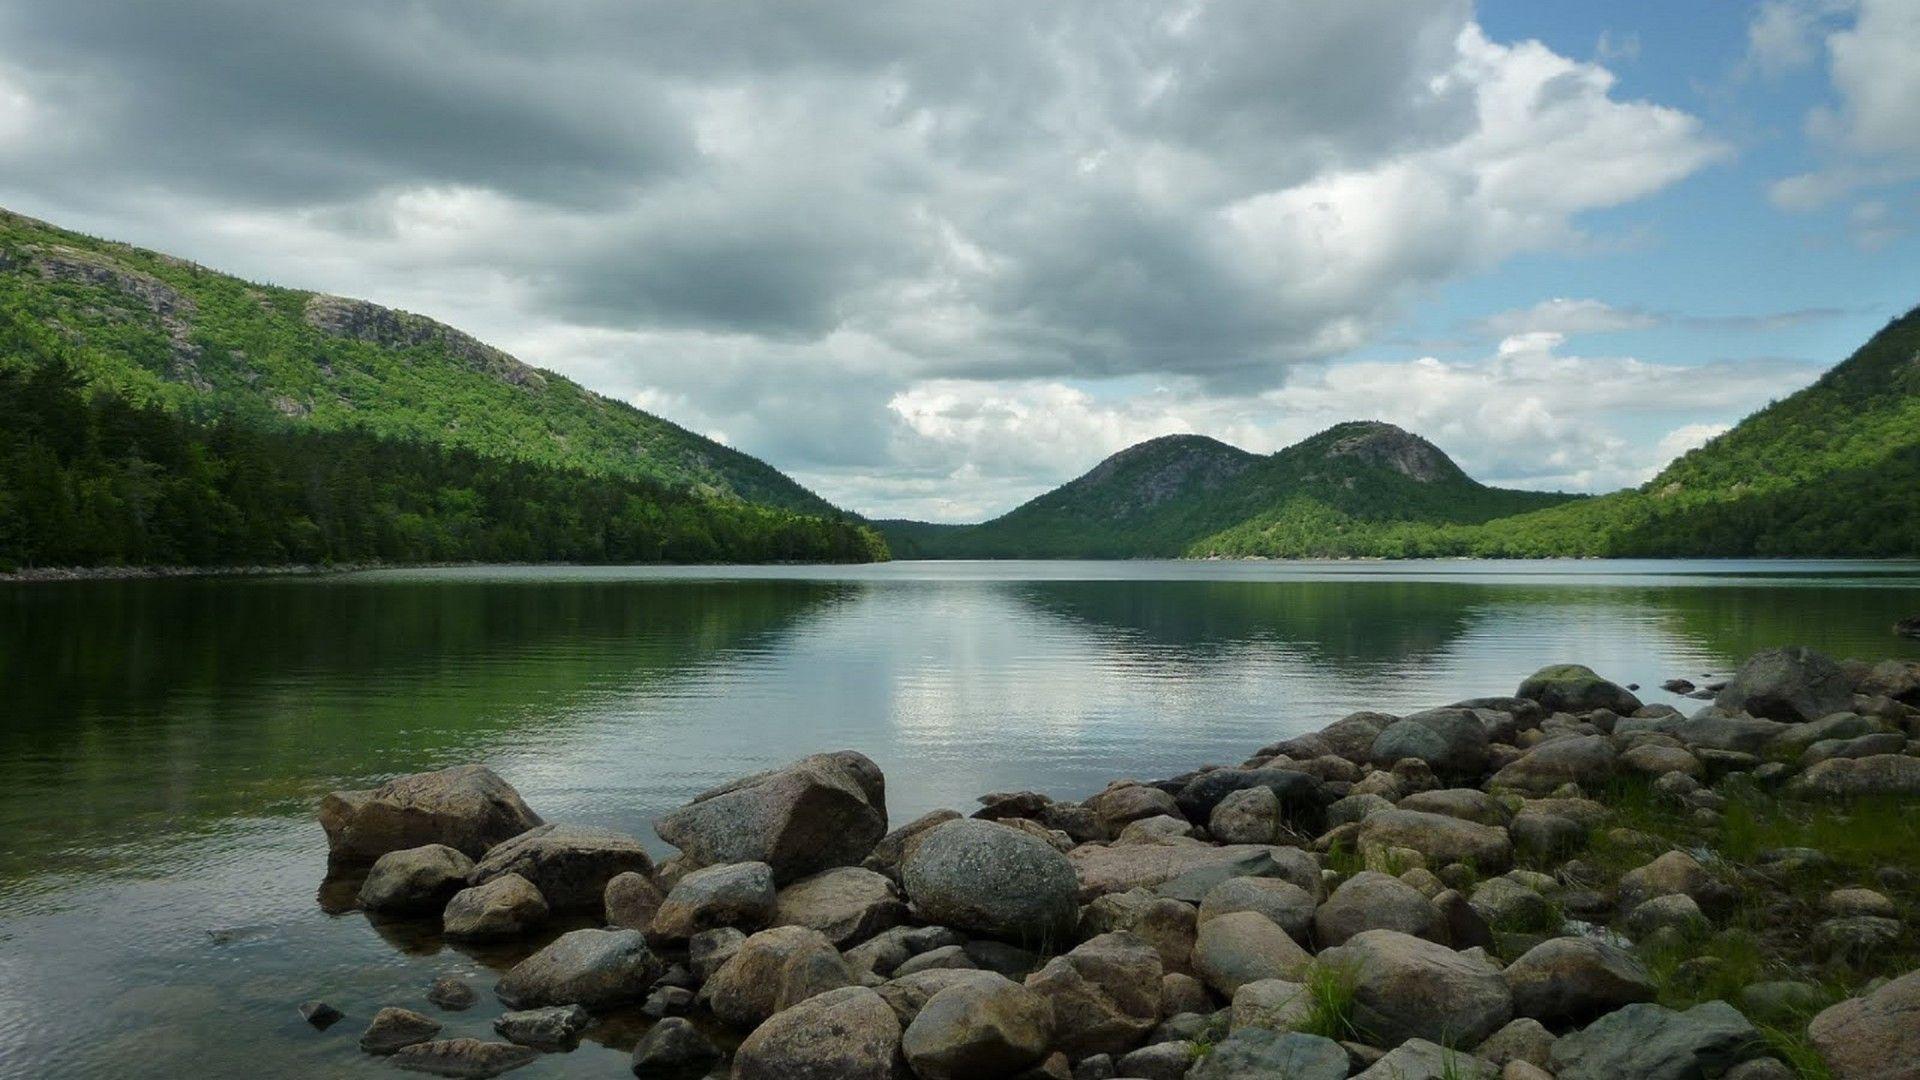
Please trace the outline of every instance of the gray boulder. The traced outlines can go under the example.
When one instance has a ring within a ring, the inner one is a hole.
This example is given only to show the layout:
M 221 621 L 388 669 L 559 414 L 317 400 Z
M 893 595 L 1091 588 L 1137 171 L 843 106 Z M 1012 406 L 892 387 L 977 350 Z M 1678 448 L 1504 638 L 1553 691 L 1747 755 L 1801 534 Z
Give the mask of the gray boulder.
M 1083 903 L 1105 894 L 1146 888 L 1166 897 L 1199 903 L 1211 888 L 1229 878 L 1253 876 L 1280 877 L 1317 889 L 1320 867 L 1310 854 L 1291 848 L 1277 848 L 1260 845 L 1213 845 L 1194 843 L 1116 846 L 1103 844 L 1082 844 L 1065 855 L 1077 877 L 1079 898 Z
M 1354 1075 L 1356 1080 L 1499 1080 L 1501 1069 L 1476 1055 L 1422 1039 L 1411 1039 L 1399 1045 L 1366 1069 Z
M 924 1080 L 966 1080 L 973 1077 L 1012 1075 L 1046 1057 L 1052 1036 L 1052 1009 L 1047 1001 L 1023 986 L 997 974 L 981 973 L 980 977 L 958 982 L 930 996 L 903 1032 L 902 1049 L 915 1074 Z
M 945 822 L 960 819 L 963 815 L 951 809 L 939 809 L 928 813 L 884 835 L 860 864 L 864 868 L 883 874 L 893 880 L 898 881 L 901 863 L 927 831 Z
M 456 893 L 448 903 L 442 915 L 443 932 L 450 937 L 472 939 L 492 939 L 521 936 L 545 923 L 551 913 L 542 895 L 534 885 L 518 874 L 508 873 Z
M 452 896 L 463 888 L 474 863 L 462 852 L 441 843 L 387 852 L 376 860 L 358 892 L 358 904 L 366 910 L 396 914 L 421 914 L 440 910 Z
M 454 1038 L 413 1044 L 396 1051 L 388 1060 L 400 1069 L 441 1076 L 479 1080 L 496 1076 L 531 1063 L 539 1057 L 539 1053 L 531 1048 L 470 1038 Z
M 442 1024 L 416 1011 L 395 1007 L 384 1007 L 376 1014 L 359 1039 L 360 1050 L 375 1055 L 390 1055 L 407 1046 L 432 1040 L 440 1031 Z
M 1753 654 L 1715 698 L 1715 704 L 1723 709 L 1786 722 L 1807 722 L 1850 709 L 1853 699 L 1853 685 L 1839 665 L 1828 657 L 1801 645 L 1763 649 Z
M 1432 942 L 1392 930 L 1368 930 L 1321 954 L 1321 962 L 1348 971 L 1354 982 L 1354 1019 L 1358 1026 L 1389 1046 L 1414 1038 L 1471 1046 L 1491 1035 L 1513 1017 L 1511 995 L 1499 972 L 1485 961 Z
M 1612 776 L 1615 767 L 1616 753 L 1606 736 L 1589 735 L 1559 738 L 1539 744 L 1518 759 L 1498 769 L 1487 786 L 1496 789 L 1505 788 L 1530 794 L 1545 795 L 1570 782 L 1588 789 L 1603 784 Z
M 1313 959 L 1290 935 L 1271 920 L 1256 912 L 1246 911 L 1217 916 L 1199 927 L 1192 953 L 1194 973 L 1223 997 L 1230 998 L 1243 984 L 1270 979 L 1298 980 Z
M 652 873 L 653 863 L 638 839 L 626 834 L 600 828 L 572 825 L 542 825 L 495 846 L 482 857 L 469 875 L 469 884 L 480 885 L 506 874 L 519 874 L 538 889 L 552 912 L 603 915 L 605 892 L 609 880 L 624 872 Z
M 1475 1056 L 1501 1067 L 1517 1060 L 1543 1069 L 1548 1063 L 1556 1036 L 1536 1020 L 1522 1016 L 1510 1022 L 1473 1049 Z
M 713 1013 L 727 1023 L 742 1029 L 754 1028 L 768 1018 L 818 994 L 854 984 L 857 980 L 837 950 L 819 931 L 789 925 L 765 930 L 748 937 L 728 960 L 716 970 L 702 990 Z
M 1196 1043 L 1186 1040 L 1172 1040 L 1147 1045 L 1123 1055 L 1115 1064 L 1117 1075 L 1143 1080 L 1182 1080 L 1189 1068 L 1200 1055 L 1200 1047 Z
M 1222 843 L 1271 844 L 1278 838 L 1282 823 L 1279 799 L 1269 787 L 1251 787 L 1230 793 L 1217 804 L 1208 823 L 1208 830 L 1214 839 Z
M 1433 940 L 1441 936 L 1440 914 L 1425 895 L 1395 877 L 1375 871 L 1362 871 L 1343 882 L 1313 916 L 1314 937 L 1322 947 L 1338 945 L 1367 930 L 1389 929 Z
M 1244 911 L 1256 912 L 1268 918 L 1298 941 L 1307 942 L 1313 933 L 1316 908 L 1314 896 L 1293 882 L 1275 878 L 1249 878 L 1228 879 L 1208 891 L 1198 911 L 1197 922 L 1203 923 L 1219 916 Z
M 774 925 L 799 925 L 818 930 L 838 947 L 845 948 L 907 921 L 908 910 L 898 887 L 885 875 L 859 867 L 840 867 L 823 871 L 794 882 L 779 891 L 772 920 Z
M 1411 758 L 1426 762 L 1438 776 L 1459 779 L 1478 778 L 1487 771 L 1490 761 L 1489 740 L 1486 728 L 1471 709 L 1441 708 L 1413 714 L 1384 728 L 1376 738 L 1370 752 L 1372 763 L 1389 768 L 1400 760 Z
M 1453 788 L 1413 793 L 1398 802 L 1398 809 L 1441 814 L 1490 826 L 1507 826 L 1514 813 L 1498 798 L 1480 790 L 1471 788 Z
M 1187 1080 L 1345 1080 L 1349 1071 L 1348 1053 L 1337 1043 L 1324 1037 L 1297 1032 L 1279 1032 L 1260 1027 L 1245 1027 L 1219 1043 L 1186 1073 Z
M 606 920 L 610 926 L 646 931 L 665 898 L 665 894 L 651 876 L 628 870 L 609 879 L 603 897 Z
M 885 782 L 881 770 L 870 759 L 852 750 L 814 755 L 775 770 L 739 779 L 695 797 L 688 805 L 655 821 L 660 838 L 682 850 L 697 866 L 761 861 L 771 866 L 777 884 L 784 884 L 827 868 L 860 864 L 886 833 Z
M 902 1028 L 894 1012 L 871 988 L 849 986 L 810 997 L 766 1021 L 742 1042 L 733 1059 L 732 1080 L 894 1080 L 900 1073 Z
M 631 1061 L 632 1071 L 638 1077 L 675 1076 L 701 1069 L 723 1056 L 712 1041 L 689 1021 L 680 1017 L 668 1017 L 654 1024 L 636 1045 Z
M 323 799 L 319 812 L 320 822 L 328 837 L 331 860 L 348 863 L 367 863 L 390 851 L 441 843 L 476 859 L 494 845 L 543 823 L 510 785 L 484 766 L 469 765 L 398 777 L 370 790 L 333 792 Z
M 662 942 L 682 941 L 702 931 L 733 926 L 750 932 L 765 925 L 775 916 L 776 897 L 771 866 L 761 861 L 708 866 L 690 873 L 674 884 L 656 912 L 647 930 L 650 940 Z
M 511 969 L 497 984 L 494 992 L 511 1008 L 574 1004 L 594 1008 L 641 1000 L 664 967 L 648 948 L 641 932 L 630 930 L 581 929 L 564 934 Z
M 1758 1031 L 1738 1011 L 1723 1001 L 1711 1001 L 1681 1012 L 1650 1003 L 1631 1004 L 1602 1017 L 1584 1029 L 1564 1035 L 1554 1044 L 1549 1065 L 1557 1080 L 1617 1080 L 1625 1076 L 1645 1080 L 1693 1080 L 1720 1075 L 1738 1063 L 1761 1053 L 1765 1045 Z
M 1511 839 L 1505 829 L 1438 814 L 1397 809 L 1370 816 L 1359 824 L 1357 847 L 1364 854 L 1398 847 L 1411 849 L 1426 857 L 1430 864 L 1469 863 L 1482 873 L 1502 873 L 1512 864 Z
M 1582 1022 L 1628 1004 L 1653 1001 L 1657 989 L 1645 965 L 1622 948 L 1591 938 L 1562 937 L 1548 940 L 1527 951 L 1501 972 L 1512 994 L 1515 1014 L 1548 1022 Z
M 1547 713 L 1581 714 L 1604 709 L 1626 717 L 1643 707 L 1641 701 L 1626 689 L 1599 676 L 1590 668 L 1575 663 L 1544 667 L 1520 683 L 1516 696 L 1538 702 Z
M 1100 935 L 1055 958 L 1025 980 L 1026 988 L 1049 1003 L 1054 1021 L 1054 1046 L 1075 1058 L 1101 1053 L 1121 1053 L 1135 1045 L 1160 1020 L 1161 964 L 1157 952 L 1144 940 L 1125 932 Z
M 1317 778 L 1302 772 L 1275 768 L 1208 769 L 1186 782 L 1175 797 L 1183 817 L 1192 822 L 1208 822 L 1216 806 L 1231 792 L 1258 786 L 1268 787 L 1277 796 L 1282 820 L 1290 827 L 1307 835 L 1317 834 L 1322 827 L 1325 807 L 1332 800 L 1324 784 Z
M 586 1009 L 578 1005 L 564 1005 L 504 1013 L 493 1021 L 494 1031 L 509 1042 L 547 1052 L 567 1052 L 578 1046 L 583 1033 L 592 1020 Z
M 1901 1080 L 1912 1077 L 1920 1060 L 1920 969 L 1892 980 L 1865 995 L 1840 1002 L 1818 1013 L 1808 1025 L 1807 1036 L 1837 1080 Z
M 1811 767 L 1788 784 L 1788 792 L 1801 797 L 1820 798 L 1854 798 L 1879 795 L 1920 796 L 1920 758 L 1888 754 L 1866 757 L 1829 759 Z
M 929 830 L 902 867 L 902 885 L 923 920 L 992 936 L 1024 940 L 1063 939 L 1069 934 L 1079 914 L 1076 897 L 1080 884 L 1067 857 L 1037 838 L 992 822 L 969 819 L 947 822 Z

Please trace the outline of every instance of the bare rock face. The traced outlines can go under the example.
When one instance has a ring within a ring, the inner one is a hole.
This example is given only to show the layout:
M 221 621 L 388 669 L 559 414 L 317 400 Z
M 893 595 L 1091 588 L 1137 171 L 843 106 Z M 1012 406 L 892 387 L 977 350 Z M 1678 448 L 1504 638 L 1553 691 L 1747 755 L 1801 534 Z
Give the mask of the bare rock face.
M 1808 1037 L 1837 1080 L 1897 1080 L 1912 1076 L 1920 1057 L 1920 970 L 1897 978 L 1869 994 L 1840 1002 L 1817 1014 L 1808 1026 Z
M 478 859 L 493 846 L 544 823 L 509 784 L 484 766 L 469 765 L 398 777 L 371 790 L 333 792 L 322 800 L 318 818 L 328 837 L 331 860 L 346 863 L 370 862 L 389 852 L 440 843 Z
M 1367 930 L 1342 945 L 1322 952 L 1320 961 L 1350 970 L 1355 982 L 1355 1020 L 1387 1046 L 1415 1038 L 1473 1046 L 1507 1023 L 1512 1015 L 1512 996 L 1500 973 L 1484 961 L 1425 940 L 1391 930 Z
M 513 1008 L 575 1004 L 593 1008 L 641 1000 L 663 968 L 638 931 L 585 929 L 566 933 L 513 968 L 497 983 L 496 994 Z
M 437 346 L 468 367 L 523 389 L 538 390 L 546 386 L 545 374 L 460 331 L 423 316 L 384 307 L 365 301 L 317 293 L 308 300 L 303 314 L 307 324 L 330 336 L 352 339 L 393 348 Z
M 861 864 L 887 832 L 884 774 L 870 759 L 852 750 L 811 756 L 781 768 L 734 781 L 700 795 L 684 807 L 656 821 L 658 834 L 699 866 L 762 861 L 771 867 L 778 886 L 827 868 Z
M 1052 960 L 1025 980 L 1026 988 L 1050 1003 L 1054 1020 L 1054 1045 L 1074 1059 L 1100 1053 L 1118 1054 L 1136 1045 L 1159 1020 L 1162 971 L 1158 954 L 1147 942 L 1127 932 L 1103 934 Z
M 743 1041 L 734 1057 L 732 1080 L 892 1080 L 901 1073 L 901 1024 L 892 1009 L 870 988 L 852 986 L 826 992 L 811 998 L 769 1019 Z
M 611 830 L 573 825 L 542 825 L 493 847 L 476 865 L 468 880 L 476 886 L 505 874 L 519 874 L 537 887 L 553 912 L 603 914 L 605 891 L 610 880 L 624 872 L 652 873 L 653 862 L 637 838 Z

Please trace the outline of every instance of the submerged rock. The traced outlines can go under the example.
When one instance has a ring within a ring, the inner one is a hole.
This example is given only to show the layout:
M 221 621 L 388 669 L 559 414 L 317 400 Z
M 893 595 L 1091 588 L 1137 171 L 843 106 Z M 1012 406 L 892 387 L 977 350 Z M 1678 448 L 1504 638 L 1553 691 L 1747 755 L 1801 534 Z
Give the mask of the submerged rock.
M 547 1052 L 567 1052 L 578 1046 L 581 1036 L 591 1021 L 591 1015 L 580 1005 L 564 1005 L 508 1012 L 492 1021 L 495 1032 L 510 1042 Z
M 395 1052 L 390 1059 L 398 1068 L 441 1076 L 485 1080 L 531 1063 L 539 1057 L 538 1051 L 514 1044 L 489 1042 L 470 1037 L 413 1044 Z
M 662 969 L 639 931 L 586 929 L 568 932 L 514 967 L 497 983 L 496 992 L 503 1002 L 515 1008 L 549 1005 L 579 1004 L 591 1008 L 641 1000 Z
M 441 1023 L 417 1012 L 399 1007 L 385 1007 L 378 1011 L 357 1042 L 361 1050 L 373 1055 L 390 1055 L 407 1046 L 432 1040 L 441 1030 Z
M 476 859 L 497 844 L 543 823 L 507 782 L 483 766 L 470 765 L 398 777 L 371 790 L 331 792 L 322 801 L 318 817 L 328 837 L 331 859 L 344 862 L 369 862 L 388 852 L 441 843 Z

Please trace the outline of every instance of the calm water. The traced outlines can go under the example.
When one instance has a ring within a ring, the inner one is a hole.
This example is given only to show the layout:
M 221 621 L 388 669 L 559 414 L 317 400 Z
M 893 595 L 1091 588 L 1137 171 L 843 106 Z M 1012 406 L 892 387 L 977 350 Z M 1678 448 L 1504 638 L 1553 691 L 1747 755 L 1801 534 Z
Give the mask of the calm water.
M 410 925 L 325 914 L 316 899 L 326 855 L 311 809 L 321 793 L 407 771 L 482 760 L 510 779 L 543 816 L 651 834 L 648 821 L 713 782 L 820 749 L 860 748 L 886 769 L 893 821 L 1011 787 L 1083 797 L 1118 775 L 1154 776 L 1226 760 L 1363 707 L 1400 711 L 1513 688 L 1524 674 L 1550 661 L 1581 661 L 1661 702 L 1663 678 L 1719 673 L 1760 645 L 1803 641 L 1845 656 L 1920 655 L 1920 644 L 1891 636 L 1893 620 L 1920 613 L 1920 563 L 1590 562 L 1523 564 L 906 563 L 856 569 L 462 569 L 304 578 L 0 586 L 0 1076 L 391 1076 L 352 1047 L 363 1022 L 383 1003 L 428 1008 L 420 994 L 436 974 L 463 974 L 484 989 L 514 955 L 466 952 Z M 546 1058 L 514 1076 L 622 1075 L 638 1020 L 611 1017 L 576 1054 Z M 305 1028 L 293 1005 L 320 995 L 350 1015 L 326 1034 Z M 445 1015 L 447 1035 L 486 1034 L 498 1007 L 486 996 L 474 1011 Z

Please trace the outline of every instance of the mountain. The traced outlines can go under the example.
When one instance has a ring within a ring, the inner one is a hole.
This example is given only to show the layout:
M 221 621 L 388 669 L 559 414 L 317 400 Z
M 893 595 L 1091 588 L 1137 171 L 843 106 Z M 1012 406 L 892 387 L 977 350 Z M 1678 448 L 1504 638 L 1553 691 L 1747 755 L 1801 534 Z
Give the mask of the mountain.
M 247 283 L 166 256 L 88 238 L 0 211 L 0 567 L 462 561 L 844 561 L 887 557 L 880 536 L 764 463 L 516 360 L 442 323 L 360 301 Z
M 608 476 L 645 480 L 706 495 L 821 515 L 835 515 L 835 508 L 764 462 L 528 364 L 429 318 L 346 298 L 251 283 L 168 256 L 84 236 L 0 209 L 0 299 L 83 347 L 76 361 L 87 384 L 197 419 L 228 418 L 265 428 L 355 431 Z
M 1260 456 L 1200 435 L 1174 435 L 1143 442 L 1109 457 L 1082 476 L 991 521 L 969 527 L 897 522 L 877 522 L 897 554 L 913 557 L 1167 557 L 1202 553 L 1206 538 L 1235 529 L 1251 529 L 1257 537 L 1304 529 L 1337 537 L 1342 522 L 1474 523 L 1566 502 L 1571 496 L 1490 488 L 1471 479 L 1434 444 L 1382 421 L 1341 424 L 1271 455 Z

